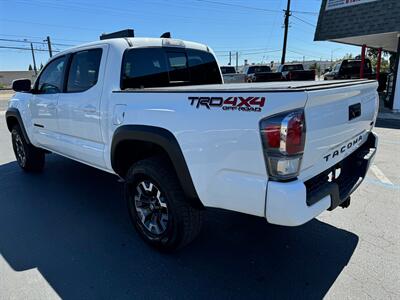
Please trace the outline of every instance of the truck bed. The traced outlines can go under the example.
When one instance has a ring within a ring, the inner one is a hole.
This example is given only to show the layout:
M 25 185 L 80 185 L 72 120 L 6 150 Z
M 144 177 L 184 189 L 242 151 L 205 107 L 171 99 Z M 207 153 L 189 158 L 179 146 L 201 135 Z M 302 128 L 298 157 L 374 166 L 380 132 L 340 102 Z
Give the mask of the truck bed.
M 116 92 L 147 92 L 151 93 L 166 92 L 178 92 L 182 93 L 193 92 L 200 93 L 221 92 L 232 92 L 236 91 L 241 92 L 258 92 L 262 91 L 269 92 L 294 92 L 315 90 L 335 88 L 360 84 L 365 84 L 373 82 L 373 80 L 359 79 L 353 80 L 338 80 L 316 81 L 276 82 L 236 83 L 228 84 L 198 85 L 194 85 L 171 87 L 145 88 L 143 89 L 128 89 L 121 91 L 113 91 Z

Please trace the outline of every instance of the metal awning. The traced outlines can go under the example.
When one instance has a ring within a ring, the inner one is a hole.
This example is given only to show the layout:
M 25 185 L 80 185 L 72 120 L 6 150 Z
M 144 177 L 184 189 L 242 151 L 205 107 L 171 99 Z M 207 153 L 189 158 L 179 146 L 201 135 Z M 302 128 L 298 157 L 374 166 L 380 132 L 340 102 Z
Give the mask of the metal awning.
M 370 48 L 377 48 L 375 49 L 381 48 L 384 50 L 392 52 L 397 52 L 398 44 L 398 40 L 400 36 L 400 32 L 391 32 L 387 33 L 383 33 L 367 35 L 350 37 L 335 39 L 329 39 L 329 41 L 358 46 L 366 45 Z

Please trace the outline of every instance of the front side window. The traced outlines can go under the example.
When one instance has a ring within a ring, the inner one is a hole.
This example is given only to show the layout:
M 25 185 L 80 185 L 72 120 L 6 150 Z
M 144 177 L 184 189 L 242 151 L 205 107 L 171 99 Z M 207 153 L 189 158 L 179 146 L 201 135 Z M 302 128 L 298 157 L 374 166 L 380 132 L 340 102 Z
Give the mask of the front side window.
M 125 52 L 122 65 L 121 84 L 121 89 L 134 88 L 158 87 L 188 85 L 222 83 L 220 72 L 217 64 L 213 55 L 208 52 L 190 49 L 186 50 L 184 49 L 154 48 L 140 48 L 136 49 L 130 49 Z
M 87 90 L 96 84 L 98 79 L 100 65 L 102 53 L 102 49 L 92 49 L 78 52 L 73 54 L 69 71 L 67 85 L 67 92 L 82 92 Z
M 40 94 L 48 94 L 61 93 L 63 89 L 63 80 L 64 70 L 66 62 L 65 63 L 66 57 L 64 56 L 55 59 L 48 64 L 45 68 L 41 74 L 38 82 L 37 89 Z

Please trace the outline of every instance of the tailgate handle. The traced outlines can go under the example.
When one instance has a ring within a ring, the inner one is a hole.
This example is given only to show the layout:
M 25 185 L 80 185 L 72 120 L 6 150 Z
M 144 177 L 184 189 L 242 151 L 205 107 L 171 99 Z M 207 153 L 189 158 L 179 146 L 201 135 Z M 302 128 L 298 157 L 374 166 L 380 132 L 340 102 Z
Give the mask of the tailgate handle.
M 357 104 L 350 105 L 349 108 L 349 121 L 358 117 L 361 115 L 361 103 L 355 103 Z

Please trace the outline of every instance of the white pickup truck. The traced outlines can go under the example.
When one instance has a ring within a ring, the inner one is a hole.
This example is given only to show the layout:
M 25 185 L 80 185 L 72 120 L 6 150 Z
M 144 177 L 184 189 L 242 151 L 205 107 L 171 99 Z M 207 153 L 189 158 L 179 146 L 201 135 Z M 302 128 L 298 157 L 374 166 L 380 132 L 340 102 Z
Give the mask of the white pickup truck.
M 231 66 L 227 65 L 229 66 L 220 66 L 221 71 L 223 78 L 223 80 L 225 84 L 230 83 L 242 83 L 246 82 L 246 75 L 242 73 L 238 73 L 235 68 L 236 67 Z
M 9 102 L 6 118 L 18 164 L 26 171 L 39 171 L 43 169 L 46 154 L 52 152 L 117 175 L 124 181 L 126 199 L 133 224 L 143 239 L 158 249 L 169 250 L 180 248 L 194 239 L 200 230 L 205 208 L 216 207 L 265 218 L 267 222 L 287 226 L 301 225 L 325 211 L 350 205 L 350 195 L 364 178 L 377 147 L 377 136 L 372 132 L 377 115 L 378 105 L 377 82 L 365 80 L 223 84 L 220 69 L 210 48 L 201 44 L 168 38 L 113 38 L 90 43 L 61 52 L 51 59 L 43 69 L 32 87 L 28 79 L 17 80 L 12 84 L 16 93 Z

